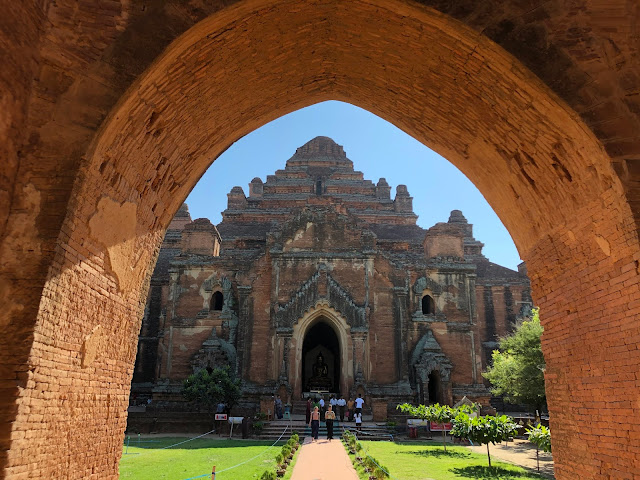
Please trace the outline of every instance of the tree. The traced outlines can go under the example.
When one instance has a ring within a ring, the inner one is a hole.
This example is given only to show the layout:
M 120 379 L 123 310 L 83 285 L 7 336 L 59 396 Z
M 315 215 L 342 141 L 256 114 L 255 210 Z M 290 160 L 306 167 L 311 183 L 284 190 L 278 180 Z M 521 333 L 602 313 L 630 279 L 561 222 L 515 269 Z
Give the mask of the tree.
M 538 425 L 535 427 L 531 427 L 527 428 L 526 432 L 528 435 L 528 440 L 536 445 L 536 451 L 537 467 L 538 471 L 540 470 L 539 465 L 539 450 L 546 452 L 551 452 L 551 438 L 550 429 L 542 425 Z
M 185 398 L 189 401 L 193 401 L 201 407 L 204 407 L 211 416 L 216 412 L 217 405 L 221 403 L 225 404 L 228 411 L 237 403 L 241 395 L 240 380 L 232 378 L 229 367 L 226 366 L 221 368 L 215 368 L 210 372 L 206 369 L 202 369 L 191 375 L 184 381 L 182 393 Z
M 501 339 L 499 345 L 499 350 L 495 350 L 492 355 L 492 364 L 483 375 L 491 382 L 493 395 L 503 395 L 505 400 L 510 403 L 528 405 L 534 409 L 541 410 L 546 404 L 546 398 L 544 378 L 545 363 L 542 351 L 540 338 L 543 330 L 539 318 L 539 309 L 533 309 L 531 320 L 522 322 L 514 333 Z
M 443 424 L 451 422 L 455 418 L 458 413 L 458 410 L 446 405 L 435 404 L 427 406 L 423 405 L 414 406 L 410 404 L 406 403 L 397 406 L 396 408 L 415 417 L 432 422 Z M 443 437 L 443 444 L 444 450 L 446 453 L 446 433 L 443 427 L 442 433 Z
M 491 461 L 489 447 L 489 443 L 497 444 L 510 439 L 516 434 L 518 426 L 511 417 L 504 415 L 499 417 L 489 416 L 481 416 L 471 417 L 464 412 L 460 412 L 453 421 L 453 428 L 451 434 L 458 438 L 463 438 L 480 445 L 487 444 L 487 451 L 489 467 L 491 467 Z

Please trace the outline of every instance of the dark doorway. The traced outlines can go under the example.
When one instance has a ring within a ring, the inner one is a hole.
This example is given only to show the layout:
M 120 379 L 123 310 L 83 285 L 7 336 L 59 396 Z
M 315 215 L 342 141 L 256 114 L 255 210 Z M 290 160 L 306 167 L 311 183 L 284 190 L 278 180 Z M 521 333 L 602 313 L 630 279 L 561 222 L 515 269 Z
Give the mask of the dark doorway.
M 214 291 L 211 301 L 211 310 L 218 311 L 222 310 L 223 306 L 223 296 L 222 292 L 218 291 L 216 291 L 215 293 Z
M 435 312 L 435 305 L 434 301 L 432 297 L 428 295 L 424 295 L 422 299 L 422 313 L 426 315 L 434 314 Z
M 441 394 L 441 382 L 440 375 L 438 371 L 433 371 L 429 374 L 428 381 L 429 379 L 428 388 L 429 404 L 442 403 Z
M 311 327 L 307 332 L 303 341 L 302 354 L 302 389 L 307 392 L 313 389 L 325 389 L 333 393 L 339 393 L 340 383 L 340 368 L 341 364 L 339 342 L 337 335 L 331 326 L 325 322 L 321 321 Z

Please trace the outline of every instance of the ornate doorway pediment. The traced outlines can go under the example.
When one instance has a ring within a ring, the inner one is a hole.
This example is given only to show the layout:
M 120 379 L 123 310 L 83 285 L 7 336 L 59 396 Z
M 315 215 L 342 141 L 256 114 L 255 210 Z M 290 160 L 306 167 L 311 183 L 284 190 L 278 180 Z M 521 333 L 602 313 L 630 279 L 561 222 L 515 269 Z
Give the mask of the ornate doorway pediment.
M 323 303 L 330 306 L 344 317 L 351 328 L 368 328 L 365 307 L 355 303 L 348 293 L 328 272 L 324 265 L 320 265 L 318 271 L 297 290 L 286 304 L 276 304 L 275 309 L 275 316 L 276 328 L 292 328 L 298 320 L 319 304 Z

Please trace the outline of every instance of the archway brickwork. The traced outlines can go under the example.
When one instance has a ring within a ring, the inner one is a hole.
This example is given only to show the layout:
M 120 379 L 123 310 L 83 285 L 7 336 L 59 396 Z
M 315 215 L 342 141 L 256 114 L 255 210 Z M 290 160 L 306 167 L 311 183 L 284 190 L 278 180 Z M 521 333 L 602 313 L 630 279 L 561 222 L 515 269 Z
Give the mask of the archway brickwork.
M 137 337 L 151 265 L 167 223 L 204 170 L 231 142 L 274 118 L 308 104 L 328 99 L 349 101 L 382 116 L 451 160 L 478 186 L 508 228 L 531 274 L 535 299 L 542 309 L 549 401 L 558 479 L 609 475 L 623 479 L 637 473 L 640 463 L 637 368 L 640 311 L 636 165 L 640 157 L 637 43 L 639 10 L 632 2 L 584 2 L 571 9 L 553 0 L 530 10 L 523 2 L 434 2 L 428 7 L 397 1 L 314 2 L 244 1 L 210 16 L 222 7 L 214 2 L 201 9 L 182 2 L 114 2 L 113 8 L 63 1 L 48 5 L 12 3 L 2 24 L 5 63 L 0 75 L 0 144 L 0 228 L 1 383 L 3 400 L 0 458 L 5 476 L 85 478 L 116 478 Z

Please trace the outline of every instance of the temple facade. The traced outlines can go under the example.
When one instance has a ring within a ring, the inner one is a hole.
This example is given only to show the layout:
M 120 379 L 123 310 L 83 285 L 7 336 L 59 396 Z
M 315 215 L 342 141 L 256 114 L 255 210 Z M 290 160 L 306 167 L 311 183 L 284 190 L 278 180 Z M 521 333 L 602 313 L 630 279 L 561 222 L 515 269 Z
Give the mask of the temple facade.
M 523 264 L 518 272 L 492 263 L 482 254 L 483 244 L 474 238 L 472 228 L 460 211 L 453 210 L 448 220 L 425 230 L 417 225 L 411 197 L 405 185 L 398 185 L 394 197 L 384 177 L 374 184 L 353 168 L 342 147 L 327 137 L 317 137 L 298 149 L 282 169 L 265 179 L 253 178 L 247 196 L 241 187 L 232 188 L 220 225 L 214 226 L 206 219 L 191 220 L 186 204 L 178 211 L 167 232 L 152 279 L 140 337 L 131 395 L 152 399 L 153 404 L 179 410 L 182 400 L 180 393 L 183 380 L 198 369 L 227 365 L 242 379 L 244 396 L 239 409 L 250 411 L 271 405 L 274 393 L 296 401 L 310 392 L 331 392 L 351 397 L 362 393 L 376 420 L 388 418 L 399 401 L 452 404 L 464 396 L 488 406 L 490 394 L 482 375 L 499 336 L 511 331 L 518 317 L 531 309 L 530 285 Z

